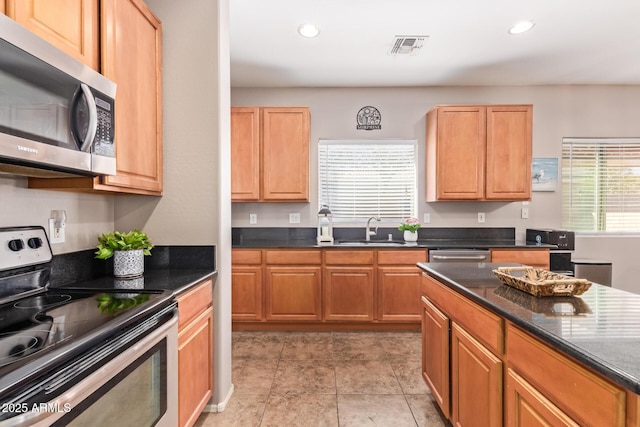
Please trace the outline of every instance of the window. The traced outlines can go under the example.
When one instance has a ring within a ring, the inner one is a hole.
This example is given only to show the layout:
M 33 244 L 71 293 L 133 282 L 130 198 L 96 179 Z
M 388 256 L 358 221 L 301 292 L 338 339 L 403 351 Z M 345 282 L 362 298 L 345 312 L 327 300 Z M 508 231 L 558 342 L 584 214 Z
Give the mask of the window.
M 640 138 L 564 138 L 562 148 L 562 215 L 563 227 L 576 231 L 599 232 L 640 232 Z
M 329 206 L 335 221 L 351 221 L 362 220 L 372 216 L 379 216 L 385 219 L 397 219 L 417 216 L 417 142 L 413 140 L 362 140 L 355 141 L 333 140 L 319 140 L 319 204 Z

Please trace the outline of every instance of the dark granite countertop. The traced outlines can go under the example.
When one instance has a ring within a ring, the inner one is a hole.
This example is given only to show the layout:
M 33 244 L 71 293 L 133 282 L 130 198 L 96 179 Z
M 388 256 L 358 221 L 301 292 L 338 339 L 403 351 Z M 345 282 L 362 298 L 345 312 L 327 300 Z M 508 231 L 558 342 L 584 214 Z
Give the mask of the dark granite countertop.
M 94 289 L 103 291 L 112 289 L 116 290 L 131 289 L 132 291 L 149 290 L 153 291 L 158 290 L 164 291 L 165 290 L 171 291 L 172 295 L 176 296 L 188 290 L 195 285 L 209 278 L 217 278 L 217 272 L 210 270 L 186 269 L 158 269 L 156 270 L 146 270 L 142 277 L 134 279 L 122 280 L 118 280 L 111 276 L 106 276 L 78 282 L 64 286 L 67 289 Z
M 353 248 L 415 248 L 438 249 L 478 249 L 501 248 L 519 248 L 523 249 L 544 248 L 558 248 L 554 245 L 540 244 L 506 239 L 488 240 L 456 239 L 425 239 L 414 242 L 405 242 L 401 240 L 373 240 L 369 242 L 354 240 L 339 240 L 332 245 L 318 245 L 316 240 L 277 240 L 244 240 L 240 243 L 233 244 L 233 248 L 310 248 L 350 249 Z
M 333 232 L 335 244 L 331 245 L 318 245 L 316 241 L 317 229 L 306 227 L 295 228 L 279 227 L 271 227 L 263 228 L 256 227 L 252 228 L 234 228 L 232 234 L 232 248 L 333 248 L 338 249 L 361 248 L 412 248 L 443 249 L 531 248 L 556 248 L 556 245 L 538 244 L 516 239 L 515 234 L 515 228 L 510 227 L 504 228 L 446 228 L 425 227 L 418 230 L 418 242 L 404 243 L 403 233 L 394 228 L 379 228 L 376 235 L 371 237 L 371 242 L 365 242 L 365 228 L 359 227 L 334 228 Z
M 152 251 L 152 255 L 145 257 L 145 271 L 143 277 L 130 280 L 116 280 L 113 276 L 113 259 L 103 260 L 95 260 L 95 250 L 88 250 L 58 255 L 54 256 L 51 265 L 50 287 L 60 288 L 117 289 L 135 289 L 171 291 L 174 296 L 184 292 L 201 281 L 211 278 L 215 281 L 217 274 L 215 263 L 215 246 L 155 246 Z
M 589 290 L 579 297 L 536 297 L 505 285 L 491 273 L 493 269 L 506 264 L 476 263 L 421 263 L 417 265 L 440 282 L 517 325 L 553 347 L 578 360 L 623 387 L 640 395 L 640 357 L 640 295 L 634 294 L 594 283 Z

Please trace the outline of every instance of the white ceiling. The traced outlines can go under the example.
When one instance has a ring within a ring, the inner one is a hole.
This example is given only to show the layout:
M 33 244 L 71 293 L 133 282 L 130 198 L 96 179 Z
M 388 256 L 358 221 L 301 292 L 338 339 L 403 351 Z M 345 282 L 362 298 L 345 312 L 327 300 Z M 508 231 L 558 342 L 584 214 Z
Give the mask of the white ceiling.
M 640 0 L 306 0 L 230 0 L 231 83 L 233 87 L 327 87 L 493 85 L 603 84 L 640 84 Z M 417 56 L 389 56 L 387 52 L 395 35 L 429 35 Z M 515 36 L 507 34 L 508 27 L 524 18 L 535 21 L 536 25 L 530 32 Z M 297 28 L 302 23 L 315 23 L 321 31 L 317 38 L 305 39 L 298 35 Z

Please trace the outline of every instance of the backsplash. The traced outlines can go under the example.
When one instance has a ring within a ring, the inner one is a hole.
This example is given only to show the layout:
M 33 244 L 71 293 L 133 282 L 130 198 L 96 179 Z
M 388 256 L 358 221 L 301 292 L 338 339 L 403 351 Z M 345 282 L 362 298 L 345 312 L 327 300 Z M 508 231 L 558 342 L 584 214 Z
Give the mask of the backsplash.
M 305 227 L 233 227 L 232 232 L 232 244 L 239 245 L 251 241 L 287 241 L 316 240 L 317 228 Z M 515 240 L 515 227 L 497 228 L 484 227 L 480 228 L 457 228 L 447 227 L 445 228 L 422 228 L 418 230 L 418 239 L 454 239 L 477 240 Z M 342 227 L 333 229 L 333 235 L 335 240 L 354 240 L 365 239 L 365 227 Z M 387 240 L 390 233 L 393 240 L 403 240 L 403 233 L 395 228 L 379 227 L 376 236 L 372 236 L 371 240 Z

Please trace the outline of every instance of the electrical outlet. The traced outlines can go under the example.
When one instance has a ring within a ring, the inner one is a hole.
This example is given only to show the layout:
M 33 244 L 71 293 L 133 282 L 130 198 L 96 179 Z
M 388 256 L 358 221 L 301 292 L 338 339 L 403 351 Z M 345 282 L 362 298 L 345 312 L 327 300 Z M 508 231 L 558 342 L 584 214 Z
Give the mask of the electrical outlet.
M 65 243 L 65 225 L 63 224 L 60 226 L 55 226 L 55 219 L 49 219 L 49 239 L 51 244 Z
M 289 216 L 289 223 L 292 224 L 299 224 L 300 222 L 300 213 L 290 213 Z
M 478 224 L 479 223 L 484 223 L 485 221 L 485 213 L 483 212 L 478 212 L 477 217 Z
M 524 219 L 528 219 L 529 217 L 529 209 L 527 208 L 522 208 L 521 211 L 521 218 Z
M 249 214 L 249 223 L 252 224 L 257 224 L 257 214 Z
M 429 213 L 425 213 L 423 217 L 423 223 L 427 224 L 430 223 L 430 215 Z

